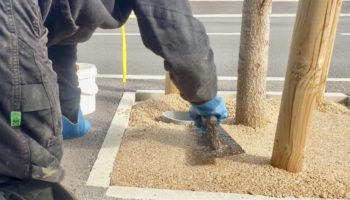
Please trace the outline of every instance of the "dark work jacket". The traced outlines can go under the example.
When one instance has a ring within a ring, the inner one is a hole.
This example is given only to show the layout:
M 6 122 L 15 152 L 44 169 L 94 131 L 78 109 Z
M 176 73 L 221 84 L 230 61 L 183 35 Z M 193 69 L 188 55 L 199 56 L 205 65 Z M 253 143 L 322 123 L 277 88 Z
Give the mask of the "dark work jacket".
M 178 88 L 182 97 L 191 102 L 204 102 L 209 100 L 215 96 L 217 91 L 217 80 L 213 54 L 209 44 L 209 40 L 203 25 L 198 20 L 194 18 L 189 4 L 187 0 L 51 0 L 39 0 L 40 5 L 45 24 L 49 31 L 48 40 L 48 46 L 59 44 L 69 44 L 83 42 L 90 38 L 97 27 L 107 29 L 117 28 L 123 25 L 132 11 L 135 13 L 144 45 L 156 54 L 164 58 L 164 66 L 166 70 L 170 72 L 170 77 Z
M 48 40 L 49 38 L 48 46 L 56 44 L 68 44 L 87 41 L 90 37 L 97 27 L 109 29 L 117 28 L 123 25 L 126 21 L 131 12 L 131 7 L 127 0 L 50 0 L 39 0 L 39 3 L 45 24 L 49 31 Z
M 33 19 L 22 18 L 18 23 L 31 27 L 29 31 L 33 31 L 41 36 L 42 32 L 38 21 L 42 21 L 48 30 L 48 46 L 70 44 L 74 44 L 88 40 L 97 28 L 118 28 L 126 21 L 131 11 L 135 13 L 144 45 L 156 54 L 164 59 L 164 68 L 170 72 L 170 77 L 178 88 L 182 97 L 190 102 L 196 103 L 208 101 L 216 95 L 217 89 L 217 78 L 213 53 L 210 47 L 208 37 L 202 23 L 193 17 L 189 2 L 185 0 L 38 0 L 41 13 L 42 20 L 38 20 L 36 10 L 31 10 L 35 15 Z M 7 98 L 1 97 L 0 103 L 6 111 L 5 116 L 0 115 L 0 155 L 0 184 L 2 179 L 10 177 L 21 179 L 37 179 L 58 182 L 61 178 L 60 174 L 62 170 L 59 164 L 62 156 L 60 141 L 56 138 L 50 142 L 50 131 L 44 131 L 39 136 L 36 132 L 41 126 L 39 122 L 35 124 L 27 121 L 22 129 L 12 130 L 8 123 L 9 108 Z M 30 59 L 26 63 L 31 65 L 34 70 L 37 63 L 33 61 L 33 54 L 40 53 L 41 63 L 45 65 L 44 70 L 51 70 L 48 59 L 45 55 L 46 46 L 39 46 L 34 43 L 31 45 L 27 45 L 25 49 L 36 48 L 29 52 L 20 49 L 24 57 Z M 22 7 L 33 6 L 37 0 L 26 1 L 25 0 L 12 1 L 19 5 L 18 9 L 23 11 Z M 59 110 L 60 105 L 55 102 L 51 105 L 54 110 Z M 22 83 L 23 92 L 31 92 L 26 87 L 28 83 Z M 11 75 L 1 77 L 6 78 L 6 83 L 11 84 Z M 38 105 L 38 102 L 24 101 L 28 105 Z M 8 72 L 8 63 L 0 65 Z M 55 78 L 46 77 L 46 85 Z M 34 101 L 39 96 L 34 93 L 30 95 Z M 22 75 L 33 76 L 34 74 L 23 71 Z M 50 120 L 58 127 L 59 120 Z M 3 84 L 0 91 L 8 91 Z M 41 88 L 34 90 L 43 92 L 45 88 Z M 55 85 L 49 84 L 52 88 L 56 91 Z M 43 35 L 40 40 L 47 40 Z M 51 94 L 47 97 L 55 96 L 58 94 Z M 20 70 L 26 70 L 26 65 Z M 59 117 L 57 111 L 54 117 Z M 7 9 L 11 8 L 6 3 Z M 10 39 L 3 39 L 10 42 Z M 1 55 L 6 55 L 3 51 Z

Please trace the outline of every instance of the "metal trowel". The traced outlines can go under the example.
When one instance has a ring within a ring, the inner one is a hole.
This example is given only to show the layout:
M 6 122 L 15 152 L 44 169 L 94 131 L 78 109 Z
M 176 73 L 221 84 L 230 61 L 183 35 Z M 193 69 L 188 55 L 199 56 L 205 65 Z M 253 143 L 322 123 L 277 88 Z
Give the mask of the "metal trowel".
M 214 115 L 209 117 L 202 117 L 203 124 L 205 127 L 205 129 L 196 128 L 196 136 L 197 140 L 198 150 L 201 155 L 202 159 L 207 160 L 212 160 L 219 157 L 230 156 L 236 155 L 244 153 L 244 151 L 242 147 L 218 124 L 218 120 Z

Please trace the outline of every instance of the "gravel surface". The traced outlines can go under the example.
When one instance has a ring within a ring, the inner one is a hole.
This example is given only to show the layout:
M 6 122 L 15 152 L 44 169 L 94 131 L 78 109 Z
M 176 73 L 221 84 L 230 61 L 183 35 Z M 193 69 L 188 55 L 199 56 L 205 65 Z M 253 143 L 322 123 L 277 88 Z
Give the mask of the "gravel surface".
M 167 110 L 175 110 L 179 111 L 188 109 L 188 104 L 179 97 L 171 95 L 155 100 L 150 100 L 136 104 L 131 114 L 130 125 L 124 136 L 122 145 L 117 158 L 112 183 L 122 186 L 129 186 L 200 191 L 243 193 L 280 197 L 292 196 L 299 197 L 344 198 L 350 198 L 350 110 L 346 107 L 331 103 L 326 104 L 318 110 L 314 110 L 313 127 L 311 133 L 308 137 L 305 154 L 304 168 L 301 173 L 293 174 L 270 166 L 270 161 L 280 102 L 280 99 L 269 99 L 266 104 L 266 125 L 262 128 L 256 129 L 234 124 L 234 115 L 235 105 L 234 100 L 226 101 L 231 115 L 222 127 L 245 149 L 246 153 L 242 155 L 217 159 L 215 163 L 203 165 L 198 163 L 193 153 L 196 145 L 194 134 L 192 127 L 165 123 L 161 121 L 161 113 Z

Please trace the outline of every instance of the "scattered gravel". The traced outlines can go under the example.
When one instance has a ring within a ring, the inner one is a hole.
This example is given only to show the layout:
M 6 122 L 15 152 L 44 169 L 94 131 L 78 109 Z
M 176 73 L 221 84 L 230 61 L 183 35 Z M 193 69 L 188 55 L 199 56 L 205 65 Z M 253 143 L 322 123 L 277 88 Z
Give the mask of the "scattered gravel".
M 188 109 L 189 104 L 176 95 L 168 95 L 158 99 L 141 102 L 134 106 L 130 119 L 130 125 L 124 136 L 122 145 L 117 157 L 112 183 L 117 185 L 124 186 L 201 191 L 241 193 L 279 197 L 293 196 L 298 197 L 345 198 L 350 198 L 350 110 L 338 104 L 328 103 L 321 109 L 314 111 L 313 126 L 311 134 L 307 138 L 304 166 L 303 171 L 297 174 L 289 173 L 271 166 L 270 162 L 280 103 L 280 99 L 274 98 L 266 101 L 266 125 L 262 128 L 256 129 L 234 124 L 235 100 L 225 100 L 231 116 L 226 121 L 223 127 L 245 149 L 246 153 L 242 155 L 217 159 L 214 164 L 198 165 L 192 152 L 196 144 L 194 139 L 192 127 L 182 125 L 168 124 L 161 121 L 161 113 L 168 110 L 184 111 Z
M 322 112 L 328 112 L 340 114 L 345 114 L 343 113 L 349 112 L 349 108 L 348 108 L 345 106 L 341 104 L 333 102 L 324 102 L 323 104 L 317 107 L 317 111 L 318 110 Z

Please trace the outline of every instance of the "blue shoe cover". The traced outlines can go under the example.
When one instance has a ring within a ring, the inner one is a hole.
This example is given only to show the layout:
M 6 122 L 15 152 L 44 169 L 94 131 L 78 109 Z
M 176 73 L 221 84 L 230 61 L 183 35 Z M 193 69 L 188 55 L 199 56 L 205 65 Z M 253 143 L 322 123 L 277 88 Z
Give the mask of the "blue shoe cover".
M 72 123 L 69 119 L 64 116 L 62 116 L 62 120 L 63 128 L 62 132 L 63 138 L 64 140 L 77 138 L 80 137 L 85 136 L 83 135 L 87 134 L 91 127 L 89 121 L 85 120 L 83 115 L 81 111 L 79 111 L 78 118 L 78 122 L 76 123 Z

